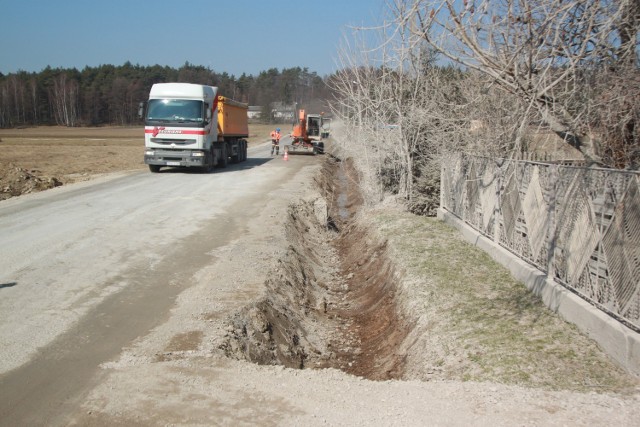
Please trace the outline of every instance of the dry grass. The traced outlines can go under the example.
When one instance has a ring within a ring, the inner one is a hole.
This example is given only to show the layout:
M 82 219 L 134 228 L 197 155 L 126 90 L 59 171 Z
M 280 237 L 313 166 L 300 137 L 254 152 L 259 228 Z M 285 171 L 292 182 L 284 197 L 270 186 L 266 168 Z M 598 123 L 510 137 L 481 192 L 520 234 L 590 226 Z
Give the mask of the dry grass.
M 276 127 L 275 125 L 255 124 L 249 124 L 249 136 L 247 139 L 250 144 L 255 144 L 263 142 L 270 140 L 270 132 Z
M 102 140 L 109 139 L 109 140 L 116 139 L 142 140 L 144 133 L 144 126 L 119 127 L 115 126 L 97 127 L 81 127 L 73 128 L 57 126 L 40 126 L 38 127 L 32 127 L 5 129 L 0 129 L 0 137 L 3 141 L 14 139 L 30 139 L 34 140 L 41 139 L 66 140 L 67 141 L 80 139 L 89 141 L 96 139 Z
M 430 379 L 446 379 L 501 382 L 557 390 L 626 392 L 638 386 L 638 381 L 618 368 L 595 343 L 549 310 L 522 284 L 514 280 L 505 268 L 493 261 L 486 253 L 464 241 L 457 231 L 433 218 L 420 217 L 394 210 L 377 212 L 369 219 L 382 238 L 388 240 L 394 260 L 410 282 L 417 284 L 409 289 L 409 299 L 429 329 L 418 331 L 420 344 L 426 351 L 423 362 L 433 373 Z
M 143 127 L 135 127 L 67 128 L 63 127 L 37 127 L 20 129 L 0 129 L 0 164 L 11 165 L 30 171 L 33 175 L 45 177 L 54 177 L 63 183 L 67 183 L 89 179 L 93 176 L 101 174 L 121 171 L 141 169 L 146 167 L 143 162 Z
M 283 135 L 288 134 L 292 129 L 292 124 L 249 124 L 249 137 L 246 139 L 251 143 L 256 143 L 265 142 L 270 140 L 270 132 L 279 126 Z
M 12 129 L 0 129 L 0 139 L 3 145 L 64 145 L 75 144 L 91 146 L 114 145 L 129 145 L 138 143 L 141 147 L 144 142 L 144 126 L 119 127 L 112 126 L 100 127 L 91 127 L 71 128 L 56 126 L 47 126 Z M 291 125 L 274 124 L 249 124 L 249 135 L 248 140 L 251 144 L 268 140 L 270 132 L 276 127 L 281 127 L 284 133 L 288 132 Z
M 144 126 L 118 127 L 114 126 L 70 128 L 55 126 L 47 126 L 12 129 L 0 129 L 0 165 L 11 165 L 29 171 L 35 176 L 54 177 L 64 183 L 86 180 L 96 175 L 115 172 L 146 169 L 143 159 L 144 139 Z M 249 144 L 255 144 L 268 141 L 270 132 L 276 125 L 249 124 Z M 278 125 L 285 129 L 284 125 Z

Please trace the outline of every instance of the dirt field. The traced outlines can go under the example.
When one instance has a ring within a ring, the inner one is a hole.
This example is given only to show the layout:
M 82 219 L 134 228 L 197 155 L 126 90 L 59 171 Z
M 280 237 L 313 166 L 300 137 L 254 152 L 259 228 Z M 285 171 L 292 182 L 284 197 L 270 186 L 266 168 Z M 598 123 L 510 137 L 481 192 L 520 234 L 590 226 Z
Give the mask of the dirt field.
M 41 127 L 17 129 L 0 129 L 0 200 L 23 194 L 39 191 L 70 183 L 87 180 L 103 174 L 141 169 L 146 169 L 143 159 L 144 133 L 143 126 L 128 127 L 69 128 L 63 127 Z M 273 125 L 250 125 L 249 144 L 265 141 Z

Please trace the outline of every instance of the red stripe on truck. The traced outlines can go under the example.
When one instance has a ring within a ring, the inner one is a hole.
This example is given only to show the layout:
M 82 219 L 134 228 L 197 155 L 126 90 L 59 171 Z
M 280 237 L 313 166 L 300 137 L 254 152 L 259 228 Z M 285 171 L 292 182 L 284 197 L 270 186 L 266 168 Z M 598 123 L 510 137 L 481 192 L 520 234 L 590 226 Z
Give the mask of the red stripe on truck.
M 204 135 L 206 134 L 205 130 L 197 130 L 175 129 L 167 129 L 163 127 L 154 127 L 152 128 L 145 128 L 145 134 L 151 134 L 155 136 L 159 134 L 168 134 L 173 135 L 177 134 L 188 135 Z

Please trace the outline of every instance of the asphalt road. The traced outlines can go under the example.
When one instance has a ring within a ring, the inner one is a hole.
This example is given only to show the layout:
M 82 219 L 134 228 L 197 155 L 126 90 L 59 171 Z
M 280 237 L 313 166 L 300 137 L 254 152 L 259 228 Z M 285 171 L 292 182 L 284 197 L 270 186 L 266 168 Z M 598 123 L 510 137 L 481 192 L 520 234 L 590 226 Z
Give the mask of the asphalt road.
M 117 355 L 123 348 L 167 318 L 178 294 L 194 284 L 193 274 L 212 262 L 211 252 L 239 236 L 262 206 L 271 191 L 299 169 L 318 163 L 305 159 L 287 162 L 269 155 L 269 144 L 249 148 L 249 160 L 206 174 L 185 170 L 163 169 L 162 173 L 135 172 L 3 201 L 0 207 L 0 425 L 36 425 L 53 423 L 99 380 L 99 365 Z

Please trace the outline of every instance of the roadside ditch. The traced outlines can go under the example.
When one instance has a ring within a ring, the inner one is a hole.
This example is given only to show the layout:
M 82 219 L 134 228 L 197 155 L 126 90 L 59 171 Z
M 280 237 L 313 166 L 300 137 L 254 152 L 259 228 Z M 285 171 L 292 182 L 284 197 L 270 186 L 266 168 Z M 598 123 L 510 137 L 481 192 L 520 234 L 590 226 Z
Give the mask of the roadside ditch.
M 615 365 L 597 345 L 546 307 L 520 283 L 482 251 L 470 245 L 454 230 L 434 218 L 419 217 L 395 209 L 363 210 L 357 175 L 353 163 L 327 155 L 316 179 L 318 194 L 289 207 L 285 224 L 288 248 L 268 272 L 263 295 L 230 318 L 220 348 L 227 357 L 267 365 L 282 365 L 292 368 L 334 368 L 371 380 L 409 379 L 422 381 L 441 380 L 486 381 L 556 390 L 629 393 L 639 390 L 640 382 Z
M 322 170 L 315 182 L 321 195 L 289 206 L 285 229 L 289 246 L 284 256 L 274 262 L 274 267 L 267 275 L 265 295 L 230 318 L 227 334 L 221 348 L 228 357 L 266 365 L 282 365 L 292 368 L 336 368 L 352 374 L 370 379 L 381 380 L 402 378 L 404 368 L 404 358 L 395 352 L 410 331 L 411 323 L 401 317 L 395 300 L 394 269 L 387 255 L 386 244 L 371 240 L 366 230 L 356 225 L 353 219 L 362 204 L 362 199 L 359 193 L 357 173 L 352 163 L 327 155 L 323 160 Z

